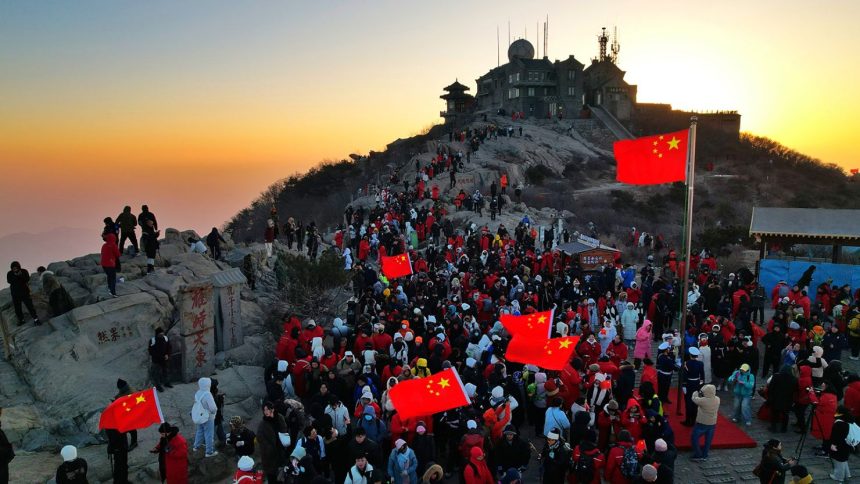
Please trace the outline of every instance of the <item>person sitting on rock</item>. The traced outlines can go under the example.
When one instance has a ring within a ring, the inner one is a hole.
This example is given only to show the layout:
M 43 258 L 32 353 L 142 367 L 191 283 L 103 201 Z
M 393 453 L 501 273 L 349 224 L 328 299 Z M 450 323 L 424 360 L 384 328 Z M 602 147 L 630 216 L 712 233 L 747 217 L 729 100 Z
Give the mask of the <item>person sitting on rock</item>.
M 71 445 L 67 445 L 62 448 L 60 453 L 64 461 L 58 468 L 55 477 L 56 484 L 85 484 L 88 482 L 87 477 L 88 466 L 86 460 L 77 457 L 77 448 Z

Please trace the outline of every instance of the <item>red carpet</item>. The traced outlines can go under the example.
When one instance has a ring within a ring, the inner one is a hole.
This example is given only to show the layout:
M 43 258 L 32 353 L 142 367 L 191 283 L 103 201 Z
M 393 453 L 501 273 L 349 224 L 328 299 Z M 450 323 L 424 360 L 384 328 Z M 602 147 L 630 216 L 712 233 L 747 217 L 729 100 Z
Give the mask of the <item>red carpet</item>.
M 716 449 L 752 448 L 758 445 L 743 429 L 718 412 L 718 421 L 711 448 Z M 672 389 L 670 393 L 671 404 L 664 405 L 664 415 L 668 417 L 670 424 L 675 435 L 675 445 L 680 450 L 692 450 L 691 442 L 692 428 L 681 425 L 684 418 L 684 405 L 682 399 L 682 415 L 676 415 L 675 401 L 676 397 L 676 390 Z

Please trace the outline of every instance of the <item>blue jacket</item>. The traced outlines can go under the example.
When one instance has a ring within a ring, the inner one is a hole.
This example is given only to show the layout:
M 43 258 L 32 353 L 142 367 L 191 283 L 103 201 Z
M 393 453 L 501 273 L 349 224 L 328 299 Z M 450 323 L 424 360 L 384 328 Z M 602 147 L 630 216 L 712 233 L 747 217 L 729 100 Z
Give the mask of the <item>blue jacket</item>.
M 414 452 L 410 447 L 404 452 L 400 453 L 397 449 L 393 449 L 388 460 L 388 472 L 391 477 L 394 484 L 400 484 L 404 482 L 404 476 L 400 473 L 405 470 L 408 476 L 408 480 L 409 484 L 418 483 L 417 470 L 418 465 L 417 458 Z
M 569 419 L 563 410 L 557 407 L 550 407 L 546 409 L 545 418 L 545 422 L 543 434 L 546 435 L 554 428 L 558 428 L 563 432 L 570 428 L 570 423 Z
M 736 384 L 734 386 L 733 393 L 735 396 L 747 398 L 753 396 L 755 389 L 755 377 L 751 372 L 743 373 L 739 370 L 737 370 L 729 377 L 728 382 Z

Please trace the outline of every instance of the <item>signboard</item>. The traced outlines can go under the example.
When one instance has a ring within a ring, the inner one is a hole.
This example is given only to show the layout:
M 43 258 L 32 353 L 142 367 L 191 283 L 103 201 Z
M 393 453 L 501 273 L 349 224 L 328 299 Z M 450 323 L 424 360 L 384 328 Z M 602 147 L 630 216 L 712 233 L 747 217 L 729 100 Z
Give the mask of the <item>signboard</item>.
M 603 249 L 594 249 L 583 252 L 579 254 L 579 263 L 583 270 L 594 270 L 604 265 L 610 265 L 614 264 L 614 251 Z
M 240 287 L 235 285 L 218 288 L 218 296 L 220 308 L 220 337 L 218 343 L 219 351 L 235 348 L 243 344 L 243 332 L 241 322 L 240 297 Z
M 578 240 L 581 243 L 595 248 L 600 247 L 601 244 L 599 240 L 585 235 L 579 235 Z

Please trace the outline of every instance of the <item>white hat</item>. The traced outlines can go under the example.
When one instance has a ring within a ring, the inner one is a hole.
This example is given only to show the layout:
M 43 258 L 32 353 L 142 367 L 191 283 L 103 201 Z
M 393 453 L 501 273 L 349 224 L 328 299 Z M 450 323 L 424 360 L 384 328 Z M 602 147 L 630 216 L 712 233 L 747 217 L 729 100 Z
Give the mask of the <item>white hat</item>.
M 461 305 L 461 309 L 464 311 L 468 311 L 470 307 L 469 304 L 465 303 L 462 303 Z
M 658 350 L 661 351 L 668 349 L 669 349 L 670 345 L 666 342 L 662 342 L 658 347 Z
M 405 445 L 406 443 L 406 441 L 405 440 L 401 438 L 402 439 L 397 439 L 395 443 L 395 448 L 399 449 Z
M 314 327 L 316 326 L 316 322 L 312 319 L 311 319 L 307 322 L 307 326 L 310 327 Z
M 701 351 L 697 348 L 695 347 L 690 347 L 689 350 L 690 355 L 693 357 L 697 357 L 701 355 Z
M 467 429 L 476 429 L 477 427 L 477 423 L 473 420 L 468 420 L 467 423 Z
M 282 372 L 283 372 L 287 371 L 288 367 L 288 362 L 285 360 L 279 360 L 277 364 L 277 371 Z
M 504 394 L 504 390 L 499 386 L 497 386 L 493 388 L 491 393 L 493 398 L 503 398 Z
M 362 393 L 361 398 L 363 399 L 367 399 L 372 400 L 373 398 L 373 396 L 371 392 L 370 391 L 366 391 Z
M 546 438 L 549 439 L 555 440 L 559 440 L 559 434 L 555 432 L 551 431 L 547 433 Z
M 346 356 L 354 356 L 353 352 L 351 351 L 347 351 L 343 354 Z
M 249 456 L 242 456 L 238 462 L 238 466 L 239 470 L 248 472 L 252 470 L 254 466 L 254 459 Z
M 665 440 L 661 438 L 656 440 L 654 445 L 655 449 L 659 452 L 664 452 L 667 450 L 668 446 Z
M 61 449 L 60 453 L 63 458 L 66 462 L 75 460 L 77 457 L 77 450 L 75 446 L 70 445 L 66 445 Z

